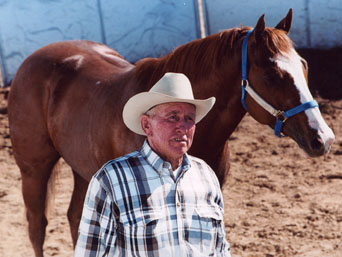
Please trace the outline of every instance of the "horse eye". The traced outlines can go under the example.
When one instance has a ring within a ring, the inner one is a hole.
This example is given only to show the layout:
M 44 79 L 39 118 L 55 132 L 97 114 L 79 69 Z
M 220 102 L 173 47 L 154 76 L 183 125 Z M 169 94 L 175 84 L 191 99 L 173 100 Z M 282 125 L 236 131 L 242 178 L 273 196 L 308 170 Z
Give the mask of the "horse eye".
M 264 79 L 267 84 L 272 84 L 277 85 L 273 83 L 277 82 L 276 81 L 282 78 L 283 78 L 283 74 L 277 69 L 273 70 L 271 70 L 267 72 L 264 73 Z

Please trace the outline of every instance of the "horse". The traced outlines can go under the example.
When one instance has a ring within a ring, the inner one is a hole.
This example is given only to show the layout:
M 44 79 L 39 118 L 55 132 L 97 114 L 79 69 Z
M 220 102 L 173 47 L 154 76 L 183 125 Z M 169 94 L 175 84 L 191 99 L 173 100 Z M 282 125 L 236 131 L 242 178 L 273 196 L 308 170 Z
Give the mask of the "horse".
M 280 119 L 281 126 L 280 132 L 296 141 L 299 146 L 311 157 L 327 154 L 334 139 L 334 135 L 323 119 L 320 112 L 309 91 L 307 77 L 308 69 L 306 61 L 297 54 L 288 35 L 292 22 L 292 8 L 287 15 L 274 27 L 265 27 L 264 14 L 260 17 L 253 30 L 249 27 L 231 28 L 202 39 L 198 39 L 178 47 L 168 54 L 159 58 L 144 58 L 133 64 L 129 63 L 116 51 L 100 43 L 80 40 L 53 43 L 37 50 L 24 61 L 17 72 L 11 86 L 8 108 L 10 132 L 14 156 L 22 176 L 22 190 L 27 216 L 30 239 L 36 256 L 43 256 L 43 246 L 47 221 L 45 214 L 47 185 L 53 169 L 61 157 L 70 165 L 74 176 L 74 189 L 67 214 L 74 246 L 77 240 L 78 229 L 83 203 L 89 180 L 96 171 L 107 161 L 137 149 L 143 144 L 144 137 L 135 134 L 125 127 L 122 117 L 123 106 L 130 97 L 140 92 L 147 91 L 167 72 L 183 72 L 190 80 L 193 88 L 194 96 L 199 99 L 216 96 L 216 103 L 210 113 L 197 126 L 194 141 L 189 153 L 203 159 L 214 169 L 222 187 L 229 170 L 229 154 L 228 139 L 246 113 L 244 106 L 256 121 L 274 128 Z M 279 112 L 272 114 L 270 106 Z M 294 108 L 296 112 L 291 111 L 291 115 L 286 111 Z

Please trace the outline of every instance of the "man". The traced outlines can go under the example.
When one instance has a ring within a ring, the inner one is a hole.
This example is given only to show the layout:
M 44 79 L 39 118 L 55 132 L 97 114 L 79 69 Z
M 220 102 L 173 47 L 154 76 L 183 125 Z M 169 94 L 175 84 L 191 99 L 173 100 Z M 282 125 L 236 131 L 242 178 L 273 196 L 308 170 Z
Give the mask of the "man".
M 149 91 L 135 95 L 126 104 L 123 111 L 123 118 L 127 127 L 136 133 L 148 136 L 141 149 L 114 160 L 108 162 L 94 175 L 89 185 L 79 229 L 79 236 L 75 251 L 75 256 L 160 256 L 164 257 L 175 256 L 179 257 L 188 256 L 194 257 L 201 256 L 230 256 L 230 249 L 225 237 L 225 227 L 223 221 L 223 200 L 219 184 L 214 172 L 205 162 L 187 154 L 192 143 L 196 125 L 209 111 L 215 103 L 215 97 L 204 100 L 194 100 L 190 82 L 184 74 L 176 73 L 166 73 Z

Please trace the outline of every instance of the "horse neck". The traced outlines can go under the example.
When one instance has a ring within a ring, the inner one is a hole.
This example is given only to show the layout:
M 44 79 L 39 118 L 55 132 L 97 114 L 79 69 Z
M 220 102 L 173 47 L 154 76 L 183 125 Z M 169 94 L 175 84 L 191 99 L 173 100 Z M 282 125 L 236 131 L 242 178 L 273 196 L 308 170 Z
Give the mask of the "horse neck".
M 240 55 L 241 49 L 241 40 L 237 40 L 238 29 L 232 29 L 221 34 L 217 34 L 201 39 L 196 40 L 179 47 L 169 54 L 161 58 L 147 58 L 140 61 L 136 64 L 135 73 L 136 78 L 139 82 L 140 86 L 144 88 L 142 91 L 147 91 L 155 83 L 167 72 L 178 72 L 183 73 L 188 77 L 191 82 L 195 98 L 204 99 L 212 96 L 216 96 L 216 104 L 206 120 L 212 121 L 211 126 L 201 123 L 201 130 L 211 134 L 213 128 L 212 124 L 220 128 L 227 139 L 234 130 L 242 118 L 245 113 L 240 103 L 241 91 L 241 59 Z M 218 119 L 213 115 L 217 115 L 222 118 Z M 219 140 L 224 142 L 225 140 Z

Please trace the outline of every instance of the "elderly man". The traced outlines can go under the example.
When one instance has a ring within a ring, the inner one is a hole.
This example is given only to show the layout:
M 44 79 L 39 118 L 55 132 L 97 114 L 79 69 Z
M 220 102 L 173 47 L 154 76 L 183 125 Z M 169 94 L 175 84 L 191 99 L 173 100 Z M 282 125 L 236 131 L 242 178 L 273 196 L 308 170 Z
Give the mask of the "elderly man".
M 184 74 L 176 73 L 166 73 L 149 91 L 135 95 L 126 104 L 123 111 L 123 118 L 127 127 L 136 133 L 148 136 L 141 149 L 106 163 L 93 177 L 89 185 L 79 229 L 79 236 L 75 251 L 75 256 L 160 256 L 164 257 L 175 256 L 179 257 L 188 256 L 230 256 L 230 248 L 225 238 L 225 227 L 223 221 L 223 200 L 218 181 L 212 169 L 203 161 L 187 154 L 192 144 L 196 124 L 207 114 L 214 104 L 215 98 L 211 98 L 204 100 L 194 100 L 190 82 Z

